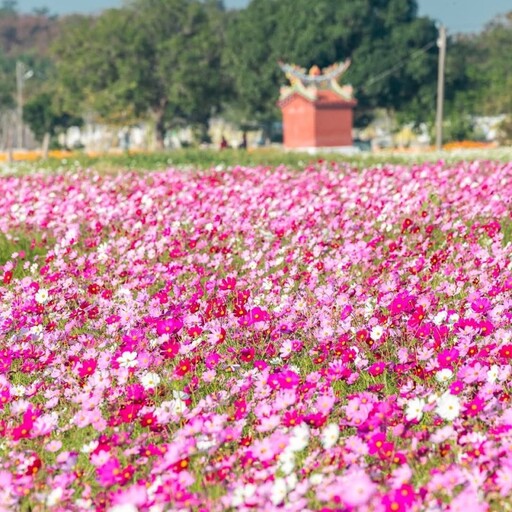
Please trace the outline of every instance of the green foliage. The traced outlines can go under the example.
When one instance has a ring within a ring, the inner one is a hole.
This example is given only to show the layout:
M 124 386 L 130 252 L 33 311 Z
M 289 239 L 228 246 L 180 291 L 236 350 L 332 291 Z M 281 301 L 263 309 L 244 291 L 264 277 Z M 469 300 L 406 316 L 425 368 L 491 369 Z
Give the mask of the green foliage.
M 65 129 L 71 126 L 80 126 L 84 123 L 82 119 L 59 109 L 55 104 L 54 95 L 49 92 L 42 92 L 35 96 L 25 104 L 23 114 L 23 119 L 29 126 L 38 141 L 42 141 L 45 134 L 53 135 L 61 129 Z
M 18 4 L 17 0 L 3 0 L 0 7 L 0 16 L 9 16 L 16 15 L 17 13 L 17 4 Z
M 16 10 L 16 2 L 3 2 L 0 11 L 0 110 L 6 110 L 13 109 L 16 105 L 16 61 L 21 61 L 26 69 L 31 71 L 31 78 L 23 81 L 23 95 L 25 100 L 29 99 L 40 91 L 43 84 L 52 76 L 53 64 L 47 53 L 48 41 L 56 35 L 56 21 L 41 13 L 38 17 L 18 14 Z
M 63 96 L 65 109 L 74 109 L 80 112 L 93 110 L 99 119 L 108 119 L 113 122 L 128 123 L 147 109 L 148 97 L 147 88 L 142 87 L 145 75 L 150 65 L 143 57 L 137 62 L 136 50 L 140 51 L 143 44 L 142 37 L 136 26 L 137 21 L 131 12 L 124 10 L 109 10 L 97 18 L 77 16 L 68 21 L 64 27 L 61 37 L 56 41 L 54 49 L 61 93 Z
M 447 118 L 443 124 L 443 138 L 444 142 L 462 141 L 469 140 L 475 140 L 483 137 L 476 132 L 476 131 L 474 122 L 470 116 L 461 112 L 451 113 L 451 116 Z
M 33 263 L 39 258 L 46 254 L 47 250 L 45 245 L 42 241 L 40 236 L 21 232 L 17 233 L 9 233 L 7 234 L 0 232 L 0 265 L 4 265 L 7 261 L 11 260 L 13 254 L 18 252 L 18 255 L 24 253 L 24 258 L 19 257 L 14 260 L 17 262 L 12 275 L 16 278 L 22 277 L 28 273 L 23 267 L 25 262 Z
M 512 69 L 510 65 L 510 49 L 512 45 L 512 12 L 499 17 L 488 25 L 482 33 L 468 37 L 460 38 L 448 54 L 452 56 L 452 60 L 458 64 L 458 75 L 465 77 L 464 83 L 455 83 L 456 92 L 454 106 L 454 110 L 475 113 L 482 115 L 498 115 L 512 112 Z
M 512 146 L 512 115 L 509 115 L 500 123 L 499 128 L 499 135 L 498 135 L 500 143 L 505 145 Z
M 437 153 L 428 152 L 424 153 L 364 153 L 352 155 L 342 155 L 328 152 L 315 155 L 302 152 L 287 152 L 277 149 L 261 149 L 246 151 L 231 149 L 221 150 L 189 148 L 169 151 L 142 153 L 129 153 L 95 156 L 77 153 L 69 158 L 51 158 L 38 162 L 17 162 L 1 169 L 3 175 L 19 175 L 33 173 L 49 173 L 83 169 L 93 169 L 101 173 L 117 173 L 127 171 L 144 172 L 172 167 L 182 169 L 189 172 L 213 168 L 225 169 L 231 167 L 255 166 L 276 167 L 283 165 L 301 172 L 311 166 L 317 165 L 318 160 L 338 163 L 341 167 L 348 166 L 360 168 L 383 166 L 389 164 L 412 165 L 420 161 L 436 162 L 441 159 L 448 163 L 454 164 L 463 159 L 491 160 L 507 162 L 512 160 L 512 148 L 501 148 L 471 151 L 464 154 L 445 151 Z M 434 203 L 439 199 L 431 196 L 430 200 Z
M 14 67 L 12 62 L 0 52 L 0 109 L 6 109 L 11 108 L 15 105 L 13 93 L 15 85 L 13 77 L 14 77 Z
M 482 105 L 485 113 L 492 115 L 512 112 L 512 68 L 510 64 L 510 48 L 512 48 L 512 11 L 506 16 L 499 17 L 493 22 L 477 37 L 476 42 L 481 57 L 475 63 L 476 71 L 480 85 L 480 91 L 482 95 Z
M 67 105 L 94 112 L 101 120 L 126 124 L 145 118 L 150 114 L 155 123 L 158 142 L 162 143 L 166 127 L 180 122 L 205 123 L 216 105 L 220 104 L 223 84 L 220 70 L 223 17 L 217 3 L 204 3 L 197 0 L 135 0 L 123 9 L 111 9 L 95 19 L 80 17 L 66 27 L 55 47 L 55 53 L 62 89 L 67 98 Z
M 417 17 L 417 3 L 413 0 L 357 0 L 349 2 L 334 0 L 253 0 L 247 9 L 240 12 L 230 25 L 227 53 L 240 110 L 245 112 L 247 117 L 266 119 L 277 115 L 275 105 L 279 84 L 286 80 L 277 66 L 277 60 L 293 62 L 308 68 L 314 64 L 324 67 L 345 58 L 352 58 L 352 65 L 345 79 L 354 85 L 361 109 L 380 107 L 399 109 L 428 95 L 422 94 L 423 89 L 431 88 L 436 76 L 437 52 L 433 45 L 411 58 L 411 52 L 437 40 L 437 31 L 432 20 Z M 404 65 L 383 76 L 395 67 L 398 61 Z
M 253 0 L 245 10 L 225 11 L 220 0 L 127 0 L 122 9 L 111 9 L 98 16 L 71 16 L 56 20 L 42 8 L 36 17 L 17 13 L 17 1 L 4 0 L 0 5 L 0 108 L 11 109 L 16 105 L 15 62 L 20 59 L 35 74 L 25 83 L 24 96 L 29 110 L 25 117 L 39 138 L 47 126 L 53 132 L 67 123 L 58 117 L 65 112 L 94 121 L 124 126 L 151 118 L 154 123 L 157 144 L 161 147 L 166 129 L 189 125 L 201 132 L 211 116 L 218 114 L 243 126 L 268 127 L 281 116 L 276 105 L 280 86 L 287 81 L 277 64 L 278 60 L 293 62 L 308 68 L 314 64 L 323 67 L 351 57 L 352 65 L 342 81 L 354 85 L 358 101 L 355 122 L 359 127 L 368 124 L 376 108 L 384 108 L 396 115 L 398 122 L 433 123 L 435 115 L 438 49 L 436 45 L 438 34 L 432 19 L 417 16 L 417 0 Z M 472 115 L 512 113 L 512 79 L 508 48 L 512 47 L 512 18 L 511 14 L 497 19 L 479 35 L 449 38 L 446 67 L 446 139 L 475 138 L 469 117 L 461 116 L 461 111 Z M 53 38 L 55 42 L 50 60 L 46 47 Z M 47 104 L 48 94 L 52 95 L 51 106 Z

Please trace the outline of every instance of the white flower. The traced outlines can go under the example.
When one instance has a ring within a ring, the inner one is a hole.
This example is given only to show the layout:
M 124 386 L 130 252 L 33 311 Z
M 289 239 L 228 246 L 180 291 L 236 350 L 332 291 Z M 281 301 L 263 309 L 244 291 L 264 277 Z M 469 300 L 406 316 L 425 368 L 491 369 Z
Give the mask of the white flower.
M 246 484 L 243 489 L 243 493 L 244 497 L 246 500 L 252 498 L 256 493 L 257 489 L 256 485 L 252 484 Z
M 287 488 L 286 481 L 282 478 L 275 478 L 271 493 L 271 500 L 273 504 L 277 506 L 283 502 L 287 494 Z
M 265 291 L 269 291 L 271 290 L 273 286 L 272 282 L 268 279 L 264 279 L 262 285 L 262 289 Z
M 494 383 L 498 379 L 499 373 L 499 367 L 496 365 L 492 365 L 490 369 L 487 372 L 487 382 L 490 383 Z
M 98 447 L 99 443 L 97 440 L 94 440 L 89 443 L 84 444 L 81 449 L 81 452 L 84 453 L 90 453 L 92 452 Z
M 168 404 L 169 410 L 174 414 L 179 415 L 183 414 L 183 413 L 186 409 L 186 405 L 184 401 L 180 399 L 173 399 L 168 402 Z
M 441 418 L 449 421 L 453 420 L 459 416 L 461 406 L 458 397 L 447 392 L 442 395 L 439 399 L 437 403 L 436 412 Z
M 384 332 L 384 328 L 382 326 L 378 325 L 377 325 L 372 328 L 372 330 L 370 336 L 372 340 L 377 341 L 381 338 Z
M 428 404 L 432 404 L 436 402 L 439 398 L 440 397 L 436 394 L 434 393 L 427 395 L 427 402 Z
M 78 508 L 80 510 L 85 510 L 83 511 L 89 510 L 93 510 L 92 505 L 92 501 L 88 499 L 80 499 L 82 498 L 75 500 L 75 504 Z
M 316 486 L 320 484 L 324 479 L 324 476 L 320 473 L 314 473 L 316 474 L 312 474 L 309 478 L 310 483 L 314 486 Z
M 31 334 L 33 334 L 37 336 L 43 332 L 43 326 L 40 324 L 39 324 L 31 327 L 30 330 Z
M 293 473 L 288 475 L 285 479 L 288 491 L 291 491 L 295 489 L 298 483 L 298 478 L 296 474 L 297 473 Z
M 295 455 L 293 450 L 288 447 L 279 455 L 278 460 L 278 466 L 281 471 L 286 475 L 290 474 L 294 471 L 295 467 Z
M 414 421 L 412 420 L 420 421 L 423 415 L 423 410 L 426 404 L 425 400 L 420 398 L 413 398 L 407 402 L 406 411 L 406 420 L 409 421 Z
M 120 366 L 124 368 L 129 368 L 137 366 L 137 354 L 138 353 L 134 352 L 125 351 L 117 360 L 118 361 Z
M 215 441 L 211 439 L 211 438 L 205 435 L 201 435 L 203 436 L 199 436 L 196 440 L 196 446 L 199 452 L 200 451 L 207 451 L 211 448 L 216 445 Z
M 367 302 L 364 307 L 364 314 L 365 318 L 369 318 L 373 313 L 374 309 L 374 307 L 371 303 Z
M 297 437 L 292 437 L 290 438 L 289 447 L 293 452 L 298 452 L 303 450 L 307 447 L 309 443 L 308 439 Z
M 49 297 L 48 291 L 46 289 L 40 288 L 36 294 L 35 297 L 36 302 L 40 304 L 43 304 L 47 302 Z
M 173 398 L 181 400 L 188 400 L 190 397 L 191 396 L 183 391 L 177 390 L 173 390 L 172 394 L 173 396 Z
M 447 312 L 446 311 L 442 311 L 438 313 L 437 313 L 433 319 L 433 323 L 438 326 L 440 325 L 446 320 L 447 316 Z
M 460 318 L 458 314 L 454 313 L 449 317 L 449 323 L 452 325 L 458 322 L 459 318 Z
M 301 424 L 301 425 L 294 427 L 292 431 L 292 435 L 290 436 L 290 440 L 288 448 L 293 452 L 301 451 L 308 446 L 309 442 L 310 432 L 309 427 L 305 424 Z
M 239 507 L 245 503 L 253 497 L 257 491 L 257 487 L 253 484 L 247 484 L 242 487 L 238 487 L 233 491 L 232 496 L 231 502 L 233 507 Z
M 137 512 L 140 510 L 135 505 L 131 504 L 118 504 L 108 509 L 108 512 Z
M 340 434 L 340 430 L 338 425 L 334 423 L 329 423 L 323 430 L 321 436 L 321 442 L 324 449 L 329 449 L 336 445 Z
M 153 389 L 157 387 L 161 380 L 158 374 L 153 372 L 148 372 L 143 375 L 140 378 L 142 385 L 145 389 Z
M 19 397 L 24 396 L 26 392 L 26 388 L 22 385 L 21 384 L 19 385 L 15 385 L 11 387 L 10 391 L 13 396 L 17 396 Z
M 441 383 L 445 383 L 449 381 L 453 376 L 453 371 L 447 368 L 444 368 L 436 373 L 435 377 L 438 382 Z
M 233 491 L 231 495 L 231 504 L 233 507 L 237 507 L 237 508 L 244 504 L 244 491 L 243 487 L 238 487 L 233 490 Z
M 289 462 L 295 462 L 295 455 L 293 450 L 292 450 L 288 447 L 280 453 L 279 457 L 278 455 L 279 464 L 281 464 Z
M 293 473 L 295 469 L 295 462 L 294 460 L 292 461 L 287 461 L 279 464 L 279 467 L 280 471 L 286 475 L 289 475 Z
M 46 504 L 47 506 L 52 507 L 56 505 L 60 500 L 63 494 L 63 490 L 60 486 L 50 492 L 47 497 L 46 500 Z

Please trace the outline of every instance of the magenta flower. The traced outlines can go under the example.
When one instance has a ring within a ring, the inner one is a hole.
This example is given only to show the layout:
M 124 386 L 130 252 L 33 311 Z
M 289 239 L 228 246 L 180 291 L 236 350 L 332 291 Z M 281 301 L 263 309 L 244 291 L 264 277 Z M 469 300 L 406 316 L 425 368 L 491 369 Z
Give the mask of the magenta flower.
M 483 409 L 485 405 L 485 401 L 477 396 L 472 400 L 471 401 L 466 403 L 465 406 L 465 411 L 468 416 L 477 416 Z
M 120 480 L 121 470 L 119 461 L 115 458 L 111 458 L 104 464 L 96 469 L 98 481 L 102 486 L 106 487 L 110 487 L 116 484 Z
M 485 314 L 486 313 L 492 308 L 492 304 L 489 299 L 485 298 L 478 298 L 471 303 L 471 309 L 477 313 Z
M 437 358 L 438 362 L 440 368 L 451 368 L 457 363 L 459 355 L 459 351 L 453 347 L 452 349 L 448 349 L 444 350 L 438 354 Z
M 373 364 L 367 370 L 370 375 L 374 376 L 374 377 L 382 374 L 386 368 L 386 363 L 381 361 Z

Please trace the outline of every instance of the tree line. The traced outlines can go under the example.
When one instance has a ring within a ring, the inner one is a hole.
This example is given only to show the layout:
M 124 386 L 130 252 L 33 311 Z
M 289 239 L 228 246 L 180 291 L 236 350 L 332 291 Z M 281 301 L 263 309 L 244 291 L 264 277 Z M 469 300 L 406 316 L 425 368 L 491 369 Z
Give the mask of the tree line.
M 438 49 L 436 43 L 438 32 L 434 19 L 419 16 L 416 0 L 315 0 L 252 0 L 244 10 L 226 10 L 221 0 L 128 0 L 123 8 L 107 10 L 96 16 L 75 15 L 58 18 L 43 8 L 30 15 L 19 14 L 14 0 L 4 1 L 0 12 L 0 109 L 11 108 L 16 102 L 15 62 L 21 60 L 35 74 L 25 85 L 24 118 L 40 140 L 46 132 L 52 134 L 84 118 L 109 124 L 129 125 L 145 120 L 153 121 L 158 144 L 162 146 L 166 129 L 186 125 L 204 129 L 210 117 L 220 115 L 243 126 L 264 126 L 280 118 L 276 105 L 280 87 L 286 80 L 276 63 L 281 59 L 308 68 L 315 64 L 322 68 L 350 57 L 352 65 L 342 81 L 353 84 L 358 102 L 356 124 L 363 126 L 370 121 L 376 108 L 392 111 L 402 122 L 431 123 L 435 115 Z M 446 77 L 446 109 L 451 139 L 466 138 L 471 129 L 469 114 L 512 114 L 512 72 L 508 49 L 512 47 L 512 12 L 496 19 L 479 34 L 449 37 Z

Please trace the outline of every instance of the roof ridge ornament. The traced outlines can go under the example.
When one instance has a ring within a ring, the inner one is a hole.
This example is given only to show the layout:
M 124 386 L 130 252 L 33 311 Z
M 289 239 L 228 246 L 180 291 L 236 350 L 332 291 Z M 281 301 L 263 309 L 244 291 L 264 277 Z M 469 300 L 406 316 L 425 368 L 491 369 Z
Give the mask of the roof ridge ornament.
M 285 63 L 280 61 L 279 66 L 290 83 L 290 86 L 282 87 L 280 101 L 284 100 L 295 92 L 312 101 L 316 100 L 318 96 L 318 89 L 327 90 L 331 90 L 343 99 L 350 102 L 354 99 L 353 88 L 349 85 L 342 86 L 338 83 L 338 79 L 344 74 L 351 64 L 350 58 L 342 62 L 336 63 L 321 70 L 317 65 L 312 66 L 309 71 L 297 65 Z

